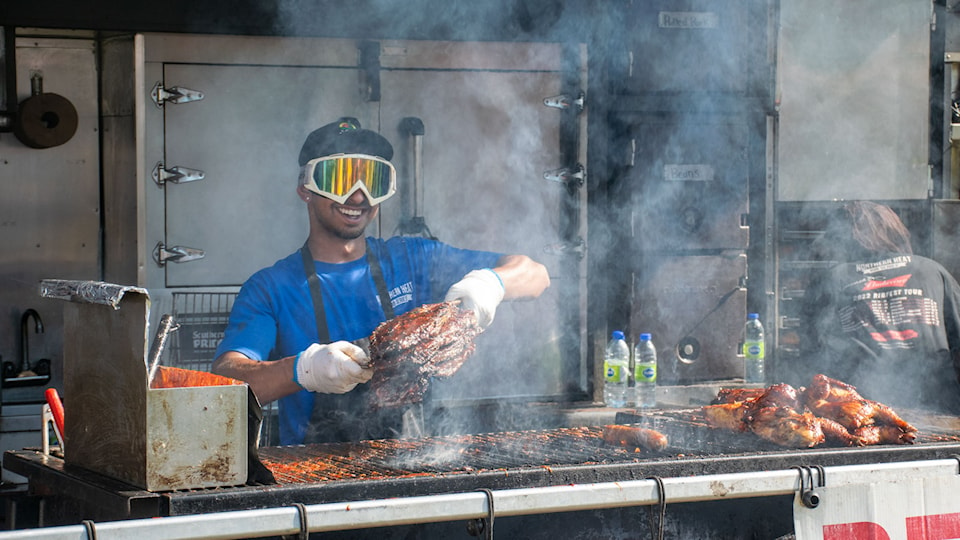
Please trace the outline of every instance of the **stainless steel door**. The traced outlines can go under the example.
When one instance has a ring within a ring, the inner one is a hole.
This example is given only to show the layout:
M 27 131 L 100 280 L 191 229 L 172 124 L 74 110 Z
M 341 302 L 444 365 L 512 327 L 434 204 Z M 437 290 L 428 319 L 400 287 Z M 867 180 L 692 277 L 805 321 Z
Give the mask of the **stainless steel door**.
M 422 198 L 418 207 L 430 232 L 442 241 L 461 247 L 511 253 L 525 253 L 551 268 L 552 287 L 536 302 L 502 303 L 492 327 L 478 338 L 476 356 L 451 380 L 434 383 L 435 395 L 441 398 L 461 398 L 555 394 L 562 389 L 559 351 L 562 314 L 580 307 L 560 305 L 561 289 L 580 286 L 577 277 L 558 274 L 558 257 L 546 252 L 545 247 L 559 243 L 559 224 L 563 186 L 543 179 L 543 172 L 560 167 L 559 132 L 561 113 L 543 105 L 543 98 L 561 93 L 560 52 L 558 47 L 533 44 L 451 44 L 407 43 L 383 59 L 381 108 L 382 132 L 396 142 L 398 164 L 410 159 L 397 129 L 403 118 L 416 117 L 424 122 Z M 385 204 L 382 210 L 384 236 L 392 234 L 403 215 L 412 212 L 398 201 Z M 402 178 L 409 196 L 411 178 Z
M 357 88 L 357 70 L 328 67 L 309 67 L 167 64 L 164 68 L 165 83 L 202 91 L 205 97 L 199 101 L 165 106 L 164 129 L 165 166 L 203 170 L 203 180 L 165 186 L 166 246 L 184 246 L 204 250 L 204 259 L 166 265 L 166 287 L 240 285 L 251 273 L 295 251 L 307 236 L 305 208 L 295 192 L 298 173 L 297 158 L 301 144 L 310 131 L 343 115 L 362 116 L 363 105 Z

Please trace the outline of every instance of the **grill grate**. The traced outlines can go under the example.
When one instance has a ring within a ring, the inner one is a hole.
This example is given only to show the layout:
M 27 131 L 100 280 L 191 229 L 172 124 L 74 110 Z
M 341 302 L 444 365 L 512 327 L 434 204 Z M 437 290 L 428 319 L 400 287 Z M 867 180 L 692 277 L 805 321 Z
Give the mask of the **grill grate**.
M 668 436 L 669 446 L 661 453 L 606 444 L 602 439 L 602 426 L 592 426 L 409 439 L 389 439 L 342 443 L 260 448 L 260 460 L 273 472 L 279 484 L 285 484 L 463 474 L 540 467 L 647 462 L 773 452 L 779 453 L 788 450 L 748 433 L 740 433 L 709 427 L 699 413 L 699 409 L 645 413 L 640 423 L 629 423 L 641 418 L 628 414 L 621 415 L 617 422 L 659 430 Z M 916 444 L 940 442 L 960 442 L 960 436 L 917 424 L 920 429 Z M 854 452 L 859 449 L 837 449 Z
M 172 334 L 169 363 L 170 366 L 201 371 L 209 371 L 216 348 L 223 336 L 236 293 L 192 293 L 174 292 L 173 297 L 173 316 L 180 329 Z
M 655 454 L 604 444 L 601 438 L 602 427 L 595 426 L 470 435 L 461 435 L 412 439 L 389 439 L 344 443 L 260 448 L 260 459 L 274 474 L 280 484 L 339 480 L 399 477 L 448 473 L 461 473 L 556 465 L 635 461 L 642 455 L 647 458 Z

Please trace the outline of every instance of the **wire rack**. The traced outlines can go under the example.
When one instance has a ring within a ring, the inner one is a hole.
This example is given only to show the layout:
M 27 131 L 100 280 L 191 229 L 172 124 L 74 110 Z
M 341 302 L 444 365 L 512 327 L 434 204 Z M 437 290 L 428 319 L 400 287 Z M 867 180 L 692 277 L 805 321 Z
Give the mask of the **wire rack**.
M 213 361 L 216 349 L 222 339 L 236 295 L 234 292 L 173 292 L 173 317 L 179 329 L 171 334 L 169 353 L 166 365 L 186 369 L 209 372 Z M 261 431 L 261 445 L 276 445 L 277 431 L 275 401 L 262 406 L 264 419 Z
M 216 293 L 174 292 L 173 297 L 173 317 L 179 329 L 171 335 L 169 366 L 200 371 L 209 371 L 213 360 L 216 348 L 223 336 L 236 295 L 236 292 Z

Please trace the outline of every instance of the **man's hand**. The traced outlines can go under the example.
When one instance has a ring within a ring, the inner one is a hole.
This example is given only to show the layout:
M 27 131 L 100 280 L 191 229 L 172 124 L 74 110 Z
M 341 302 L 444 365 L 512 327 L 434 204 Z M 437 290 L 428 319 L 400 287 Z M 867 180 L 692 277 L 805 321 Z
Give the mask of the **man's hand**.
M 328 344 L 313 344 L 296 357 L 294 369 L 294 381 L 305 389 L 314 392 L 340 394 L 348 392 L 357 386 L 357 384 L 366 382 L 371 378 L 373 370 L 365 367 L 369 360 L 362 348 L 345 341 L 340 341 Z
M 460 299 L 463 308 L 475 311 L 479 325 L 485 329 L 490 325 L 494 319 L 496 310 L 504 296 L 504 287 L 499 276 L 492 269 L 482 269 L 469 272 L 464 278 L 450 287 L 445 297 L 445 301 Z

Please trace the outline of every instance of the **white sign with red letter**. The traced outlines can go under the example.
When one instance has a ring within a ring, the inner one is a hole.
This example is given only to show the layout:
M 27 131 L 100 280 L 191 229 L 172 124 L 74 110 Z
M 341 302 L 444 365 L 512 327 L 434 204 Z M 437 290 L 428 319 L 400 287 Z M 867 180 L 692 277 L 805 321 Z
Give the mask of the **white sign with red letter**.
M 795 499 L 794 508 L 795 533 L 797 540 L 943 540 L 960 539 L 960 475 L 906 479 L 886 482 L 817 487 L 820 503 L 816 508 L 808 508 L 802 504 L 799 493 Z

